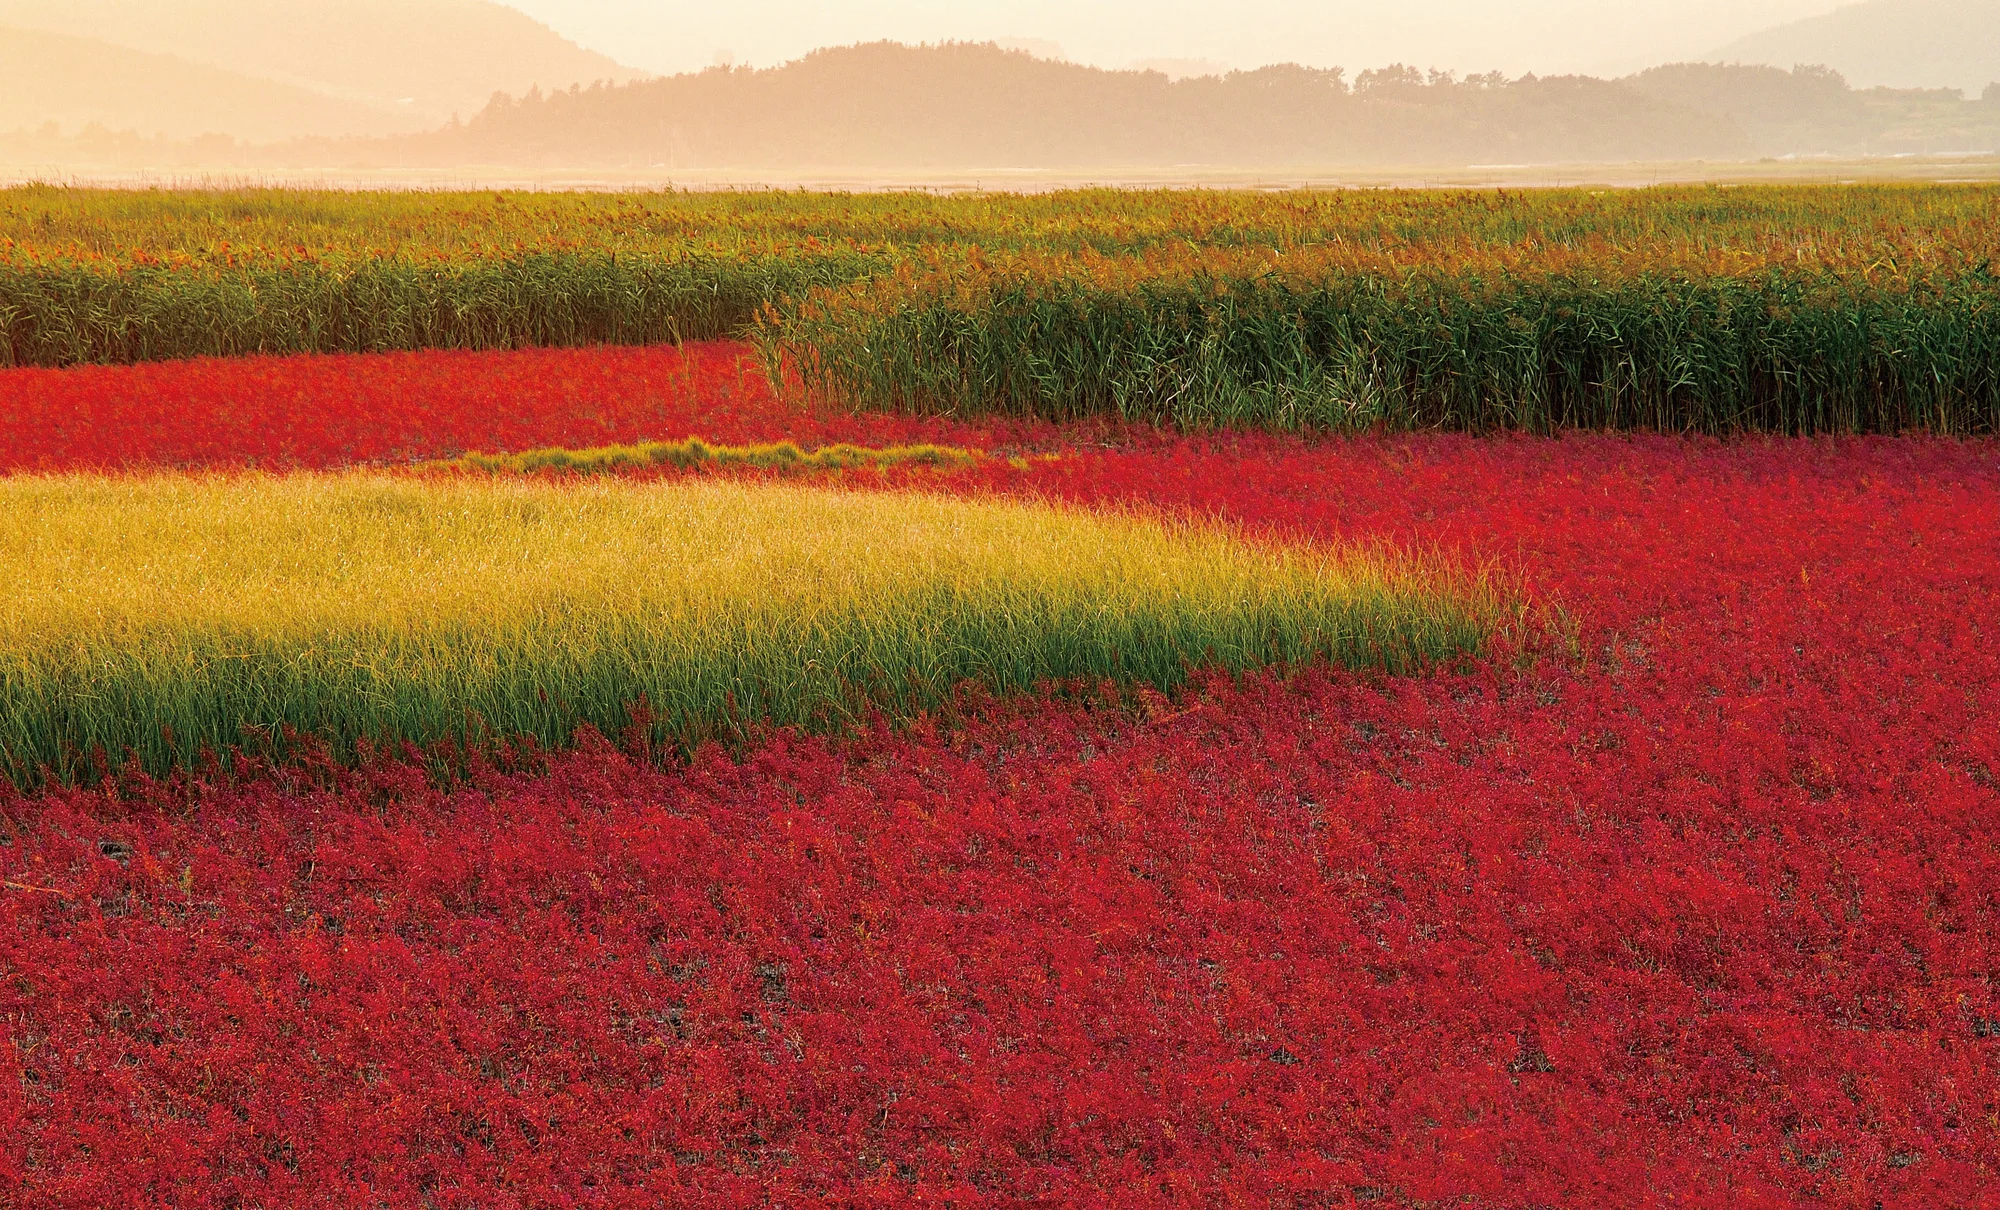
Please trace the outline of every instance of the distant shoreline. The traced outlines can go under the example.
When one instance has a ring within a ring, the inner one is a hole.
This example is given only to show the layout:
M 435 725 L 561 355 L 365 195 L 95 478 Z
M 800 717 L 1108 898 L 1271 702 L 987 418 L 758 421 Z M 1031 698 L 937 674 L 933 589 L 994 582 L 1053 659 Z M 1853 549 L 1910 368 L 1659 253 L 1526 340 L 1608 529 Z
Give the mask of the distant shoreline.
M 89 189 L 409 191 L 646 192 L 669 190 L 708 192 L 795 190 L 822 192 L 1044 193 L 1087 188 L 1264 190 L 1640 188 L 1655 185 L 1789 183 L 2000 183 L 2000 153 L 1956 153 L 1718 162 L 1644 162 L 1458 166 L 1434 165 L 1170 171 L 1108 168 L 925 170 L 866 173 L 700 170 L 618 173 L 529 171 L 502 165 L 441 172 L 412 169 L 244 172 L 150 172 L 81 167 L 0 165 L 0 188 L 18 188 L 37 184 Z

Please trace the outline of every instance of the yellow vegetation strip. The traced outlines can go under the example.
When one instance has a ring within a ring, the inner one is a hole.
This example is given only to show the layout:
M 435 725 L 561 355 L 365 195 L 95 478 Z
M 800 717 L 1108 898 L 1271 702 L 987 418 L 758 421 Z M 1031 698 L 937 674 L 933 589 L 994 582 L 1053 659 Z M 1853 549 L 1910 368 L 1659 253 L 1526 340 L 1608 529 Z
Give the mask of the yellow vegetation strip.
M 457 459 L 422 464 L 427 468 L 509 473 L 554 472 L 601 474 L 661 469 L 740 468 L 793 471 L 919 467 L 944 470 L 965 468 L 988 458 L 982 451 L 929 444 L 877 447 L 837 444 L 806 450 L 791 442 L 745 445 L 714 445 L 695 437 L 679 442 L 648 442 L 577 449 L 546 448 L 508 454 L 469 453 Z
M 360 739 L 434 743 L 495 737 L 563 744 L 584 723 L 615 734 L 643 700 L 658 740 L 687 744 L 769 723 L 838 728 L 878 710 L 900 715 L 948 706 L 967 682 L 1003 693 L 1066 681 L 1173 689 L 1196 668 L 1235 670 L 1319 662 L 1407 671 L 1481 650 L 1506 610 L 1485 581 L 1385 553 L 1255 544 L 1220 526 L 1022 502 L 714 478 L 567 481 L 353 472 L 282 476 L 14 477 L 0 482 L 0 770 L 20 783 L 80 776 L 99 754 L 159 771 L 289 728 L 351 751 Z

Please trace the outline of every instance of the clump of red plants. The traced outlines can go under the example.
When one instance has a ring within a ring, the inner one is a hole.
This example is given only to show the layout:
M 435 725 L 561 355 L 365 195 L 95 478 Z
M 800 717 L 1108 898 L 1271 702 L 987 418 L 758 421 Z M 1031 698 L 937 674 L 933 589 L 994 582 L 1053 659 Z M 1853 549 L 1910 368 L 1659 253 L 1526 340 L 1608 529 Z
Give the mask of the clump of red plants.
M 2000 447 L 1986 441 L 1415 436 L 1312 441 L 1262 436 L 1154 438 L 957 486 L 1223 513 L 1255 531 L 1402 541 L 1494 560 L 1576 620 L 1577 653 L 1396 679 L 1319 672 L 1218 683 L 1137 712 L 1068 701 L 997 703 L 967 725 L 820 739 L 780 734 L 750 749 L 662 761 L 585 735 L 578 750 L 444 781 L 405 761 L 7 796 L 0 830 L 0 1204 L 27 1206 L 1634 1206 L 1964 1207 L 2000 1204 Z
M 790 440 L 809 447 L 827 444 L 896 445 L 925 440 L 984 448 L 1027 442 L 1054 432 L 1050 425 L 1004 421 L 971 425 L 894 416 L 801 413 L 774 393 L 754 351 L 739 343 L 709 342 L 673 346 L 430 352 L 174 361 L 142 365 L 10 370 L 0 374 L 0 472 L 186 468 L 319 469 L 455 458 L 470 452 L 509 453 L 545 447 L 583 448 L 697 437 L 730 445 Z

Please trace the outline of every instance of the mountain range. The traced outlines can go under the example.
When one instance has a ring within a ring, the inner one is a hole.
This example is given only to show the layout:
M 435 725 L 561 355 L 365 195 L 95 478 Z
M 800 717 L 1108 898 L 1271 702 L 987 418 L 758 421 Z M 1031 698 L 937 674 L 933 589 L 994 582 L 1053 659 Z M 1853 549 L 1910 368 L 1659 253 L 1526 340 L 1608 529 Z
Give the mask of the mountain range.
M 772 68 L 726 67 L 655 78 L 574 44 L 520 12 L 491 0 L 0 0 L 0 164 L 203 170 L 342 169 L 674 172 L 1207 169 L 1514 164 L 1993 151 L 2000 146 L 2000 86 L 1972 99 L 1938 85 L 1946 73 L 1975 82 L 2000 53 L 2000 0 L 1870 0 L 1721 49 L 1716 62 L 1672 64 L 1616 80 L 1577 76 L 1458 76 L 1397 65 L 1359 73 L 1285 65 L 1235 72 L 1180 60 L 1149 70 L 1107 70 L 1065 61 L 1049 44 L 883 42 L 826 49 Z
M 99 40 L 27 29 L 0 28 L 0 131 L 50 127 L 71 132 L 94 125 L 110 130 L 138 129 L 180 140 L 221 132 L 255 142 L 273 142 L 305 135 L 405 133 L 437 125 L 428 115 L 405 113 L 166 54 L 138 51 Z
M 1456 79 L 1398 67 L 1365 72 L 1350 82 L 1343 72 L 1290 65 L 1176 80 L 1158 71 L 1109 71 L 984 44 L 959 43 L 919 47 L 885 42 L 822 50 L 773 69 L 723 68 L 634 83 L 496 101 L 459 128 L 395 141 L 370 153 L 421 163 L 648 169 L 863 169 L 1282 167 L 1365 163 L 1544 162 L 1624 158 L 1637 146 L 1656 159 L 1746 155 L 1750 147 L 1727 121 L 1611 82 L 1583 77 Z
M 1866 0 L 1818 17 L 1788 23 L 1741 38 L 1704 57 L 1712 61 L 1790 67 L 1803 64 L 1828 67 L 1859 87 L 1957 88 L 1975 97 L 2000 80 L 2000 0 Z
M 379 134 L 433 127 L 482 108 L 495 94 L 641 79 L 646 75 L 574 44 L 519 11 L 491 0 L 0 0 L 0 129 L 54 122 L 67 130 L 93 122 L 114 130 L 181 136 L 212 132 L 255 141 L 324 134 Z

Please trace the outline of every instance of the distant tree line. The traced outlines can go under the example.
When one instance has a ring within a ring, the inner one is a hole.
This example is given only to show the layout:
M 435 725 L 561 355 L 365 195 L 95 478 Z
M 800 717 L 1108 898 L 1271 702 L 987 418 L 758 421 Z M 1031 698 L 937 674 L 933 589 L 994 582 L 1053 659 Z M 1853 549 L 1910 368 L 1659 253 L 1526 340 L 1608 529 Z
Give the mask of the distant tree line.
M 155 169 L 247 170 L 506 167 L 536 170 L 1002 171 L 1013 168 L 1087 172 L 1509 165 L 1635 161 L 1733 161 L 1782 156 L 2000 152 L 2000 84 L 1973 100 L 1951 90 L 1857 90 L 1828 68 L 1675 64 L 1620 79 L 1450 74 L 1398 65 L 1358 74 L 1288 65 L 1177 80 L 1151 71 L 1110 71 L 970 42 L 917 47 L 886 42 L 823 50 L 776 68 L 719 67 L 692 74 L 513 97 L 498 94 L 472 118 L 428 133 L 380 138 L 311 139 L 253 147 L 220 137 L 179 142 L 93 128 L 71 138 L 44 131 L 0 135 L 0 162 L 133 164 Z
M 2000 144 L 2000 91 L 1974 103 L 1953 92 L 1857 91 L 1828 69 L 1674 65 L 1626 78 L 1459 76 L 1396 65 L 1358 75 L 1289 65 L 1174 81 L 1156 72 L 1101 70 L 976 43 L 915 47 L 886 42 L 820 51 L 775 69 L 724 68 L 624 85 L 606 85 L 514 98 L 500 96 L 463 126 L 397 141 L 400 155 L 423 161 L 679 168 L 1218 167 L 1724 159 L 1782 155 L 1989 150 Z

